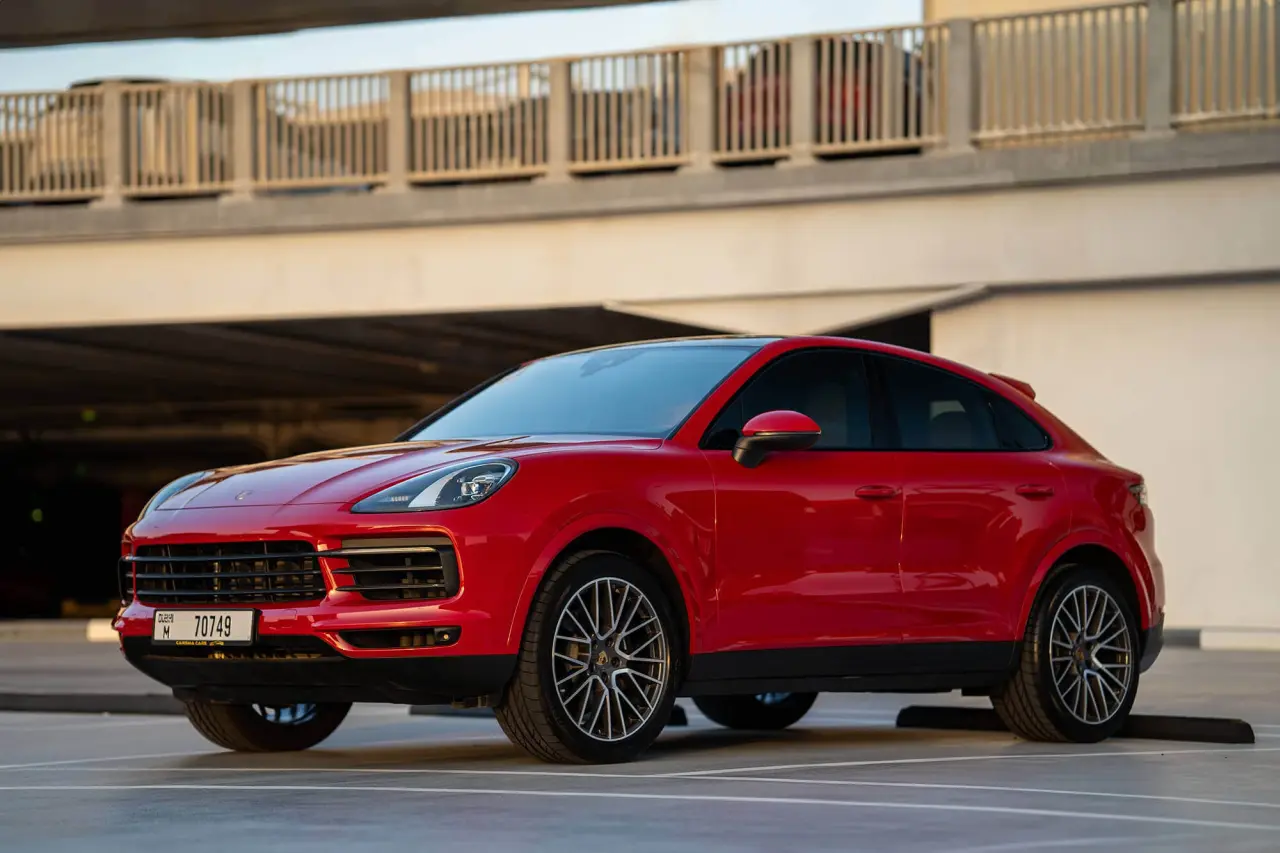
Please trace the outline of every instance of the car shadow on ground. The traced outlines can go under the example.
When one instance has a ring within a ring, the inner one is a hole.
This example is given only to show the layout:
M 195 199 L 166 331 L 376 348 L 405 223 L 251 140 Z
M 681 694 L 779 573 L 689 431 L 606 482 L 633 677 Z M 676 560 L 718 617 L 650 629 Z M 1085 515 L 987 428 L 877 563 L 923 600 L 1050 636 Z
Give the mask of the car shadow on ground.
M 876 749 L 878 756 L 883 749 L 1015 741 L 1010 734 L 940 732 L 869 727 L 794 728 L 783 732 L 748 732 L 714 729 L 666 732 L 636 763 L 595 768 L 615 774 L 655 772 L 655 765 L 737 750 L 745 760 L 768 763 L 772 752 L 778 760 L 802 758 L 812 749 L 828 759 L 838 750 L 846 750 L 838 756 L 856 759 L 859 748 Z M 302 769 L 367 768 L 406 769 L 464 765 L 466 770 L 493 768 L 573 772 L 577 765 L 555 765 L 539 762 L 510 743 L 479 734 L 474 742 L 433 743 L 425 733 L 420 746 L 411 737 L 393 744 L 354 745 L 328 748 L 322 746 L 304 752 L 259 754 L 223 752 L 195 755 L 172 763 L 177 769 L 260 768 Z

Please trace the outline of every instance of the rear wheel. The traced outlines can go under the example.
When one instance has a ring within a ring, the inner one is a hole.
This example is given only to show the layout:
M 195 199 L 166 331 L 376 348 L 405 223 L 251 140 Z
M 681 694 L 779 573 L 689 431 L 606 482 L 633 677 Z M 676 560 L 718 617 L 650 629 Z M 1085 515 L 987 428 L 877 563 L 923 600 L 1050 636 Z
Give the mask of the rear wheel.
M 291 705 L 227 704 L 196 700 L 186 702 L 186 713 L 193 726 L 207 739 L 219 746 L 236 751 L 264 752 L 305 750 L 320 743 L 332 734 L 346 717 L 351 707 L 351 703 L 304 703 Z
M 670 717 L 681 660 L 677 644 L 680 637 L 670 604 L 657 578 L 629 558 L 612 552 L 588 551 L 573 555 L 552 571 L 536 597 L 522 643 L 517 671 L 495 711 L 498 721 L 511 741 L 543 761 L 562 763 L 610 763 L 634 760 L 652 744 Z
M 1018 669 L 992 701 L 996 711 L 1009 729 L 1026 740 L 1095 743 L 1114 735 L 1125 723 L 1135 698 L 1139 675 L 1139 620 L 1114 580 L 1105 572 L 1094 567 L 1071 566 L 1060 573 L 1042 597 L 1027 626 Z
M 802 719 L 815 702 L 818 693 L 783 693 L 779 692 L 737 696 L 713 696 L 695 697 L 694 703 L 703 714 L 717 724 L 734 729 L 761 730 L 778 730 L 787 728 Z

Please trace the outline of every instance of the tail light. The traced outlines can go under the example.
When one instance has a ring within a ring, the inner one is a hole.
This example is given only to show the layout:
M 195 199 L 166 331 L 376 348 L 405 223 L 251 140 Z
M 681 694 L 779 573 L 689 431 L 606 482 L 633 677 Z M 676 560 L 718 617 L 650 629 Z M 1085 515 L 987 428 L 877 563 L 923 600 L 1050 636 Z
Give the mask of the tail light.
M 1147 489 L 1145 483 L 1140 481 L 1140 482 L 1129 485 L 1129 490 L 1141 506 L 1146 507 L 1148 502 L 1147 495 Z

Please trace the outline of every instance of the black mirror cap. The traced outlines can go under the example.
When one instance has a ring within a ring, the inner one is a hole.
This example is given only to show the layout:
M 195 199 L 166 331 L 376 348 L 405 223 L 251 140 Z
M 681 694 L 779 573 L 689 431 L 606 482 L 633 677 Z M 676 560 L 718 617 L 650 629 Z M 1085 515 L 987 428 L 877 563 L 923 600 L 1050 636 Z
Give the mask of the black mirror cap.
M 744 467 L 751 468 L 757 467 L 770 452 L 811 449 L 821 435 L 810 432 L 777 432 L 775 433 L 760 433 L 739 438 L 735 444 L 733 452 L 733 459 Z

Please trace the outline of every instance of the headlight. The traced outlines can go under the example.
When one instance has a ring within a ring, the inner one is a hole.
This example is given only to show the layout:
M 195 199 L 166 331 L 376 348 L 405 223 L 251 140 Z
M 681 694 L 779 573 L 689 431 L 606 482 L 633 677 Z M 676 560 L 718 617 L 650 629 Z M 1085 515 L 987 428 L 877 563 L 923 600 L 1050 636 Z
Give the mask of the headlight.
M 199 471 L 176 479 L 160 489 L 147 503 L 138 516 L 139 520 L 148 514 L 154 507 L 158 506 L 171 497 L 197 482 L 209 473 L 209 471 Z
M 490 496 L 513 476 L 517 467 L 513 460 L 494 460 L 483 462 L 467 463 L 433 471 L 410 479 L 368 497 L 353 506 L 350 511 L 358 513 L 380 513 L 440 510 L 473 505 Z

